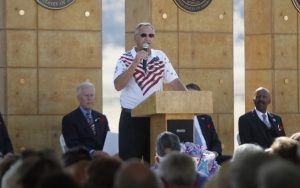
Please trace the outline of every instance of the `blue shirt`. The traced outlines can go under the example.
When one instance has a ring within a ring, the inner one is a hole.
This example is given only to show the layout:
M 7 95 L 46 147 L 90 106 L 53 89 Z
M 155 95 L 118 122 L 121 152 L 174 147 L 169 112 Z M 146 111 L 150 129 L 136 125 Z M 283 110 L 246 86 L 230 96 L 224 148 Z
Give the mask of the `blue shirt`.
M 86 113 L 89 113 L 80 106 L 79 107 L 85 118 L 86 120 L 87 118 Z M 93 117 L 91 112 L 93 111 L 91 110 L 89 111 L 91 118 L 92 122 L 94 122 Z

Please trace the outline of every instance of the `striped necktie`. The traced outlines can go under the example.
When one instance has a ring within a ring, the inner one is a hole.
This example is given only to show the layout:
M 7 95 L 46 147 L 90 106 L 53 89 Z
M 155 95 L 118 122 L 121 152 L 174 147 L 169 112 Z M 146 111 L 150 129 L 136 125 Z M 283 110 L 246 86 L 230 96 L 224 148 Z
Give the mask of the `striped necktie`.
M 87 121 L 88 123 L 91 128 L 94 135 L 96 135 L 95 124 L 92 122 L 91 117 L 89 112 L 86 113 Z

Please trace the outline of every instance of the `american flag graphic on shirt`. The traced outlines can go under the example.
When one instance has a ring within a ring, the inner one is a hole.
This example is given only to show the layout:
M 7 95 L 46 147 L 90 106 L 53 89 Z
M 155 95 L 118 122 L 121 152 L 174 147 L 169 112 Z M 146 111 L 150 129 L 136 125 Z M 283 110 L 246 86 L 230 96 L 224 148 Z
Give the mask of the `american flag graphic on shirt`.
M 159 81 L 159 80 L 163 78 L 163 77 L 165 66 L 164 61 L 160 60 L 158 56 L 152 58 L 150 62 L 147 63 L 147 66 L 146 71 L 144 71 L 142 63 L 138 64 L 133 75 L 135 81 L 142 91 L 144 96 L 153 86 L 155 86 Z M 129 52 L 122 55 L 120 59 L 125 65 L 127 69 L 130 66 L 134 59 L 131 53 Z

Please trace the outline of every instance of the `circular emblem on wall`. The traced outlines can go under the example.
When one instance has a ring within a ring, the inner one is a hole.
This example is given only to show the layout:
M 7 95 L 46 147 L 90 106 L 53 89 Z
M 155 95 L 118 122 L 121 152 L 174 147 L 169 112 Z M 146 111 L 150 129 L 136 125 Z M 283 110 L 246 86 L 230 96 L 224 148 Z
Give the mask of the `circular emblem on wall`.
M 69 6 L 75 2 L 75 0 L 36 0 L 37 3 L 42 6 L 48 9 L 54 10 L 63 9 Z
M 300 0 L 292 0 L 293 3 L 295 7 L 298 11 L 299 13 L 300 11 Z
M 213 0 L 174 0 L 174 1 L 177 5 L 178 7 L 187 12 L 193 13 L 201 11 L 208 7 L 209 5 L 212 1 Z

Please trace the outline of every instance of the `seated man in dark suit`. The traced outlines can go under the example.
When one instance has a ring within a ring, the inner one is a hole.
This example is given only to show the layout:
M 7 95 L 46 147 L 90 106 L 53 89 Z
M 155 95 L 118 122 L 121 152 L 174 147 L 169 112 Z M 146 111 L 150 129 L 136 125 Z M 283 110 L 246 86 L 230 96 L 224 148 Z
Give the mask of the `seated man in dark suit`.
M 1 158 L 5 158 L 4 159 L 12 155 L 13 155 L 13 149 L 12 144 L 7 131 L 4 120 L 3 120 L 1 112 L 0 113 L 0 162 L 2 161 Z
M 238 124 L 240 140 L 241 140 L 241 144 L 248 143 L 254 143 L 259 145 L 264 148 L 269 148 L 273 142 L 275 138 L 281 136 L 285 136 L 285 132 L 283 126 L 281 118 L 277 115 L 273 113 L 267 112 L 267 107 L 269 103 L 270 105 L 271 100 L 269 91 L 266 88 L 260 87 L 254 93 L 253 101 L 256 107 L 251 111 L 241 116 L 240 116 Z
M 194 117 L 195 133 L 195 144 L 197 144 L 201 146 L 204 146 L 207 150 L 211 151 L 215 154 L 216 160 L 219 164 L 231 158 L 231 156 L 222 156 L 222 152 L 221 143 L 216 132 L 211 116 L 205 114 L 203 115 L 199 115 Z M 192 83 L 185 86 L 190 91 L 201 91 L 200 87 L 197 85 Z
M 84 82 L 77 87 L 77 96 L 80 106 L 75 110 L 68 114 L 63 117 L 62 122 L 62 131 L 67 147 L 70 148 L 77 146 L 82 146 L 88 149 L 92 156 L 107 156 L 108 154 L 102 151 L 106 137 L 107 132 L 109 129 L 108 122 L 106 116 L 92 109 L 94 101 L 95 89 L 93 84 L 89 82 Z

